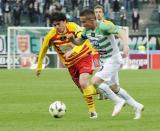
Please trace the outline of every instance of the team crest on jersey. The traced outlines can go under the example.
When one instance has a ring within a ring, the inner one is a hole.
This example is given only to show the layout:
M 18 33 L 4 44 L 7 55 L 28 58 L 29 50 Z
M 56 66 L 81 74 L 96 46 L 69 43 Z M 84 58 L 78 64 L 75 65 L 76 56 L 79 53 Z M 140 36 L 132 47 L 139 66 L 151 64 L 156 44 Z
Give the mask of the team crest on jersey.
M 95 33 L 93 31 L 91 34 L 92 37 L 95 37 Z

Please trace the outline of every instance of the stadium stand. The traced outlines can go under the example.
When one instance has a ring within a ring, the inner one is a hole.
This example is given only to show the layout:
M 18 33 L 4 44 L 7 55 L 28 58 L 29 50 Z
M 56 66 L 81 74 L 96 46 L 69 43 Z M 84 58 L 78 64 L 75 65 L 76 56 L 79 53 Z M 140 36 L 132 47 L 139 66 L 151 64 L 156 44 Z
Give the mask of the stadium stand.
M 130 34 L 133 35 L 145 34 L 145 31 L 147 27 L 148 27 L 151 33 L 154 34 L 159 34 L 160 32 L 160 28 L 158 28 L 160 23 L 158 21 L 159 17 L 158 10 L 158 0 L 154 3 L 150 3 L 149 0 L 135 0 L 131 3 L 127 4 L 126 1 L 128 0 L 74 0 L 10 0 L 8 1 L 11 7 L 11 19 L 12 19 L 11 23 L 5 23 L 5 5 L 7 1 L 8 0 L 1 0 L 0 3 L 0 34 L 7 34 L 7 27 L 9 26 L 41 26 L 39 27 L 46 26 L 51 26 L 49 22 L 49 14 L 53 11 L 60 11 L 65 12 L 69 20 L 70 21 L 74 21 L 78 23 L 79 23 L 78 12 L 79 14 L 80 9 L 87 8 L 93 8 L 96 4 L 100 4 L 104 6 L 104 7 L 107 12 L 106 8 L 110 8 L 110 15 L 106 17 L 111 20 L 116 24 L 120 25 L 121 24 L 120 17 L 120 10 L 122 6 L 126 9 L 126 15 L 127 21 L 126 26 L 129 26 Z M 140 16 L 139 25 L 139 30 L 135 33 L 132 29 L 132 10 L 133 8 L 137 8 L 139 12 Z M 20 22 L 18 25 L 15 24 L 15 20 L 18 17 L 13 14 L 18 14 L 16 13 L 19 11 L 21 15 Z M 19 6 L 19 10 L 18 10 L 18 6 Z M 112 10 L 114 11 L 116 12 L 112 12 Z

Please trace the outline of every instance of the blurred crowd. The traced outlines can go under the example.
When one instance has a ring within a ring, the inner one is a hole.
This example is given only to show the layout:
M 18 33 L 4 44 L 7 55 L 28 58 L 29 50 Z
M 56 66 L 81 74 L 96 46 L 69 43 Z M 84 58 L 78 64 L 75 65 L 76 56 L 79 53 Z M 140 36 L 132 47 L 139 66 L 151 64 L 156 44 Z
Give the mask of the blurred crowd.
M 149 4 L 159 4 L 158 8 L 159 18 L 159 23 L 160 21 L 160 5 L 159 0 L 0 0 L 0 25 L 23 26 L 22 21 L 24 19 L 28 20 L 30 24 L 29 26 L 33 24 L 33 23 L 38 25 L 41 26 L 48 26 L 46 27 L 52 26 L 50 22 L 50 15 L 54 12 L 58 11 L 66 13 L 66 15 L 69 21 L 74 21 L 78 23 L 79 23 L 79 11 L 85 8 L 94 8 L 94 6 L 98 4 L 103 6 L 104 7 L 105 17 L 106 19 L 110 20 L 115 23 L 115 21 L 118 17 L 121 26 L 126 26 L 127 24 L 128 19 L 127 14 L 128 12 L 132 12 L 132 28 L 134 31 L 138 31 L 139 27 L 139 21 L 140 17 L 139 10 L 139 1 L 143 2 L 149 1 Z

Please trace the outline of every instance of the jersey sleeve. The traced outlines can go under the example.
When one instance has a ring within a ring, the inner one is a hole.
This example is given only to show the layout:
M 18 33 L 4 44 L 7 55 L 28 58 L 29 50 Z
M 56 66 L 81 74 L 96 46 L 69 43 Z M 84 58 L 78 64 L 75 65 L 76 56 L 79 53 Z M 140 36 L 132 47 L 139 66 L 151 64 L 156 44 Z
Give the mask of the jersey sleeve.
M 51 35 L 52 37 L 55 31 L 53 30 L 51 30 L 46 36 L 44 39 L 42 46 L 40 50 L 40 52 L 38 58 L 38 64 L 36 70 L 39 71 L 37 70 L 42 70 L 42 68 L 43 60 L 46 54 L 49 47 L 49 46 Z
M 76 37 L 80 38 L 81 37 L 83 28 L 76 24 L 75 25 L 75 33 Z M 76 53 L 78 53 L 83 49 L 86 42 L 86 40 L 82 45 L 76 46 L 73 47 L 75 48 L 71 49 Z
M 103 20 L 103 22 L 107 24 L 111 24 L 114 25 L 113 22 L 112 22 L 108 20 Z
M 80 37 L 82 32 L 83 28 L 81 27 L 77 24 L 73 22 L 69 22 L 69 24 L 68 28 L 72 31 L 74 32 L 75 36 L 76 37 Z
M 76 37 L 80 37 L 82 33 L 82 29 L 83 31 L 82 27 L 81 27 L 78 25 L 76 25 L 75 32 Z
M 105 33 L 103 34 L 107 34 L 105 35 L 110 34 L 118 34 L 119 33 L 121 29 L 120 26 L 114 25 L 113 23 L 109 23 L 107 24 L 103 22 L 101 22 L 100 25 L 101 30 Z
M 81 38 L 85 40 L 86 39 L 88 39 L 87 34 L 87 30 L 85 29 L 82 31 Z

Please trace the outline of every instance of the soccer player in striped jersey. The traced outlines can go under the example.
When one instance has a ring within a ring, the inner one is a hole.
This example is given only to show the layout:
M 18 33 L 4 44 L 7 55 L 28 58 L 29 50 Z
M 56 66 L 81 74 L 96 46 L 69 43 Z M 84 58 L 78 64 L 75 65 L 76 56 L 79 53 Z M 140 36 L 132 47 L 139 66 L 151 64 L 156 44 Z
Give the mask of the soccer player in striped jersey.
M 101 21 L 107 24 L 113 24 L 111 21 L 104 19 L 104 14 L 103 7 L 100 5 L 98 5 L 94 7 L 94 11 L 96 18 L 97 21 Z M 97 98 L 100 100 L 106 99 L 108 98 L 103 95 L 105 94 L 100 93 L 96 96 L 99 96 Z M 96 56 L 95 58 L 97 58 Z M 100 64 L 99 63 L 99 65 L 100 65 Z
M 103 7 L 100 5 L 98 5 L 94 7 L 94 11 L 96 18 L 97 21 L 101 21 L 107 24 L 113 24 L 111 21 L 107 20 L 104 18 L 104 14 Z
M 36 75 L 39 76 L 41 72 L 43 60 L 47 51 L 50 46 L 53 46 L 59 57 L 62 63 L 67 67 L 70 74 L 74 83 L 78 86 L 80 90 L 83 94 L 86 100 L 89 110 L 90 118 L 97 118 L 97 114 L 95 108 L 94 100 L 92 96 L 92 95 L 96 93 L 96 92 L 95 88 L 91 85 L 89 85 L 89 76 L 92 72 L 92 58 L 91 53 L 93 49 L 89 41 L 90 40 L 85 40 L 81 46 L 76 46 L 66 38 L 69 35 L 74 35 L 72 36 L 77 37 L 81 36 L 82 30 L 76 23 L 71 22 L 67 22 L 66 16 L 62 13 L 57 12 L 53 14 L 52 13 L 51 21 L 54 26 L 49 32 L 44 39 L 39 55 L 38 59 L 38 63 L 36 71 Z
M 124 99 L 125 99 L 127 104 L 132 107 L 133 107 L 133 108 L 135 112 L 135 117 L 133 118 L 138 119 L 139 119 L 141 115 L 141 112 L 143 105 L 138 102 L 125 91 L 125 89 L 121 88 L 120 89 L 119 80 L 118 73 L 116 73 L 116 74 L 113 78 L 112 76 L 111 82 L 112 83 L 110 86 L 115 93 L 119 95 Z M 101 21 L 105 23 L 111 25 L 109 24 L 114 25 L 111 21 L 105 20 L 103 16 L 104 16 L 103 9 L 103 7 L 99 5 L 97 5 L 96 7 L 95 5 L 94 11 L 96 18 L 99 21 Z M 116 87 L 115 85 L 116 83 Z
M 120 100 L 115 99 L 115 97 L 112 93 L 108 93 L 109 88 L 112 88 L 113 91 L 119 95 L 122 99 L 126 101 L 126 103 L 133 107 L 135 111 L 135 115 L 134 119 L 140 119 L 141 117 L 141 113 L 144 108 L 144 106 L 138 102 L 133 99 L 123 88 L 120 88 L 118 74 L 118 72 L 123 64 L 123 60 L 121 55 L 117 44 L 115 40 L 114 34 L 116 34 L 122 41 L 124 45 L 123 50 L 123 57 L 127 57 L 129 49 L 128 44 L 128 37 L 124 29 L 120 27 L 110 23 L 107 24 L 101 21 L 96 21 L 96 16 L 93 11 L 89 9 L 84 9 L 80 14 L 80 20 L 83 25 L 85 28 L 80 39 L 75 39 L 71 37 L 70 40 L 78 45 L 81 41 L 82 42 L 87 39 L 90 39 L 91 42 L 94 47 L 99 51 L 101 64 L 101 69 L 93 76 L 91 82 L 92 80 L 93 85 L 96 86 L 99 91 L 104 93 L 108 98 L 112 100 L 116 103 Z M 112 112 L 112 116 L 116 116 L 115 115 L 120 112 Z M 115 108 L 122 108 L 122 106 L 117 104 Z

